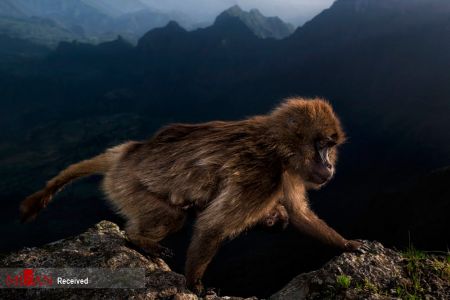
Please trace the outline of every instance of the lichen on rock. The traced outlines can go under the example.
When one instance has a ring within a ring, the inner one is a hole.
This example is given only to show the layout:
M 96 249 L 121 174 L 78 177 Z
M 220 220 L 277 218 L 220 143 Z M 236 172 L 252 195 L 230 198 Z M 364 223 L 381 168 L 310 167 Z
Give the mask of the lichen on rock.
M 444 256 L 440 258 L 429 256 L 424 258 L 417 266 L 416 272 L 421 272 L 422 278 L 418 278 L 407 269 L 411 259 L 399 252 L 383 247 L 381 243 L 364 241 L 364 249 L 354 253 L 344 253 L 329 262 L 319 270 L 299 275 L 278 292 L 270 297 L 270 300 L 327 299 L 450 299 L 450 278 L 445 275 L 445 267 L 449 273 L 450 264 Z M 430 261 L 443 261 L 442 270 L 433 270 L 429 267 Z M 435 271 L 442 276 L 432 276 Z M 341 278 L 345 279 L 345 287 L 341 282 Z M 425 274 L 432 275 L 425 278 Z

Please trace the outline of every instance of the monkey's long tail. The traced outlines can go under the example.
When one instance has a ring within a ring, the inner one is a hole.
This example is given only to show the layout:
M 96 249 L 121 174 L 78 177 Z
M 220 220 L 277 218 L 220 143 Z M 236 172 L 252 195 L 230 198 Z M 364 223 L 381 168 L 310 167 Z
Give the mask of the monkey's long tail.
M 48 181 L 45 188 L 29 196 L 21 203 L 20 208 L 21 222 L 28 222 L 34 219 L 42 209 L 46 207 L 56 193 L 63 189 L 65 185 L 74 180 L 83 177 L 95 174 L 103 174 L 107 172 L 114 161 L 116 160 L 126 144 L 123 144 L 108 150 L 104 153 L 94 157 L 71 165 L 62 171 L 55 177 Z

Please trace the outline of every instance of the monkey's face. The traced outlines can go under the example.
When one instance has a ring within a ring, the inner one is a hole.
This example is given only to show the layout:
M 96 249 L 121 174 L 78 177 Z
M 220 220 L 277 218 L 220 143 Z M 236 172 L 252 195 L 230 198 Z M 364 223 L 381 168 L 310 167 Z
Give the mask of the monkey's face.
M 310 162 L 310 166 L 306 169 L 307 173 L 305 177 L 305 181 L 312 184 L 313 189 L 316 184 L 318 188 L 319 187 L 324 184 L 328 182 L 333 177 L 335 170 L 335 165 L 337 157 L 337 148 L 336 150 L 337 143 L 336 139 L 331 136 L 326 137 L 320 136 L 317 140 L 313 142 L 314 150 L 313 158 Z
M 293 101 L 292 100 L 287 103 L 283 114 L 285 126 L 285 132 L 282 138 L 282 146 L 287 162 L 304 180 L 307 188 L 317 189 L 330 181 L 335 172 L 335 166 L 337 159 L 337 147 L 344 142 L 345 136 L 340 124 L 339 120 L 328 103 L 320 100 L 306 101 L 303 100 Z
M 289 163 L 304 180 L 308 188 L 318 189 L 319 188 L 331 180 L 335 172 L 335 166 L 337 159 L 337 151 L 338 141 L 335 134 L 325 135 L 321 133 L 314 138 L 310 138 L 299 143 L 299 145 L 294 155 L 289 158 Z

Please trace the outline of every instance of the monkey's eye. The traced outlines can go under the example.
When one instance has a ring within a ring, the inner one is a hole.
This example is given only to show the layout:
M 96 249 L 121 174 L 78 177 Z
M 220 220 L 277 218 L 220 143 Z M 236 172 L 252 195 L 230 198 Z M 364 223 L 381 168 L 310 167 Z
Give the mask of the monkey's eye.
M 316 144 L 319 149 L 330 148 L 336 146 L 337 144 L 334 140 L 328 139 L 321 139 L 323 140 L 319 140 Z
M 338 144 L 333 140 L 329 140 L 328 142 L 327 140 L 326 146 L 330 148 L 335 146 Z

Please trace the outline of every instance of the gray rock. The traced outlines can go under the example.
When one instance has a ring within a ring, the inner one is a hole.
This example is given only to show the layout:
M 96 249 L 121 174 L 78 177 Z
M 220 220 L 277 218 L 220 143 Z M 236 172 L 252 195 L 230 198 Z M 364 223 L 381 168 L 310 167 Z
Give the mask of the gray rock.
M 282 289 L 270 297 L 270 300 L 331 299 L 450 299 L 450 266 L 449 257 L 426 255 L 418 251 L 404 254 L 384 247 L 381 243 L 365 241 L 363 250 L 353 253 L 345 253 L 333 259 L 320 269 L 312 272 L 298 275 Z
M 270 297 L 270 300 L 333 299 L 414 299 L 450 299 L 450 255 L 437 256 L 427 254 L 414 250 L 402 253 L 383 247 L 380 243 L 364 241 L 363 250 L 355 253 L 344 253 L 332 260 L 319 270 L 297 276 L 282 289 Z M 8 255 L 0 259 L 0 268 L 106 268 L 110 269 L 141 268 L 145 270 L 145 287 L 138 289 L 25 289 L 0 289 L 0 299 L 157 299 L 198 300 L 198 297 L 186 289 L 184 276 L 175 272 L 160 258 L 150 258 L 137 251 L 129 242 L 126 235 L 116 224 L 106 221 L 102 221 L 80 235 L 48 244 L 41 247 L 29 248 Z M 243 298 L 231 297 L 220 297 L 212 292 L 203 299 L 208 300 L 216 300 L 221 299 L 238 300 Z
M 26 267 L 31 268 L 81 268 L 85 267 L 96 268 L 110 268 L 114 269 L 140 267 L 145 269 L 145 289 L 140 289 L 4 289 L 0 289 L 0 299 L 140 299 L 164 299 L 195 300 L 199 298 L 185 288 L 185 276 L 173 272 L 161 258 L 150 258 L 133 249 L 124 232 L 115 224 L 108 221 L 102 221 L 80 235 L 48 244 L 38 248 L 26 248 L 1 259 L 0 266 L 4 268 Z M 233 299 L 218 297 L 214 295 L 208 295 L 209 299 Z

